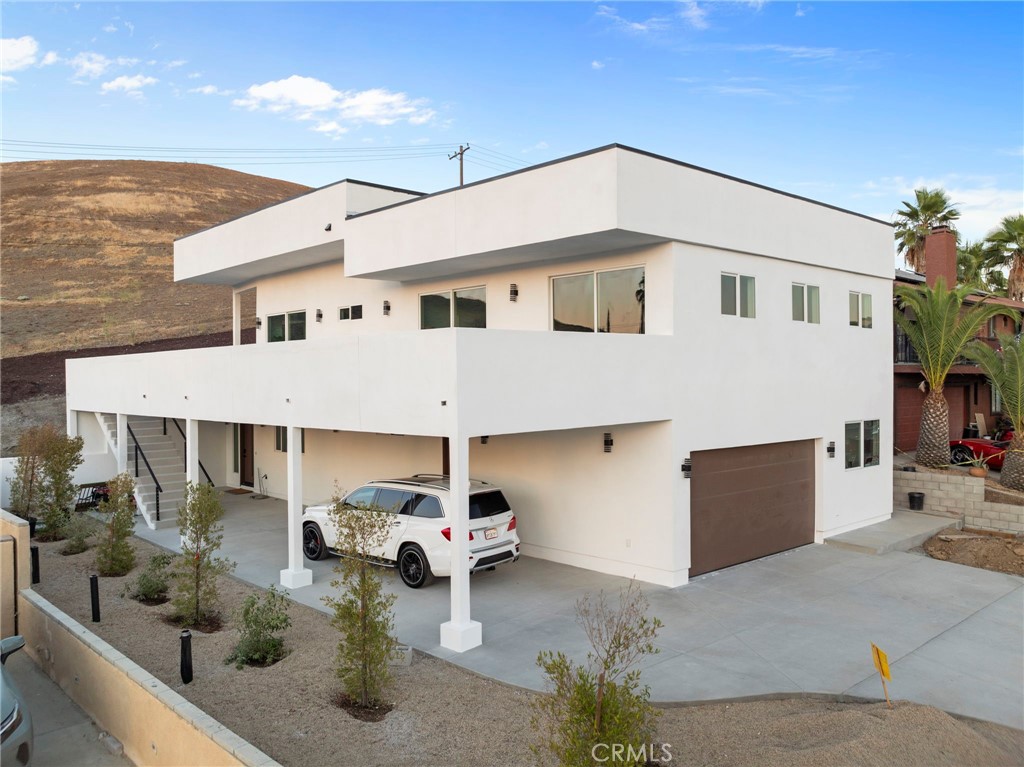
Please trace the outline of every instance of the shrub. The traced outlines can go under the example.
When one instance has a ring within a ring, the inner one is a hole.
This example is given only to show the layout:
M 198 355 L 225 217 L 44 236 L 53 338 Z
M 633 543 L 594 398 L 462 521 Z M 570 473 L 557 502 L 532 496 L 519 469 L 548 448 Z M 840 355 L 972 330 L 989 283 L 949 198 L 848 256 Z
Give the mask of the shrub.
M 40 514 L 45 527 L 45 533 L 39 537 L 45 540 L 62 540 L 66 535 L 66 531 L 77 496 L 78 489 L 73 480 L 74 472 L 82 462 L 81 454 L 84 442 L 81 436 L 73 438 L 58 434 L 47 441 L 41 460 L 41 479 L 38 499 Z
M 107 516 L 105 534 L 97 547 L 96 566 L 99 574 L 105 576 L 119 576 L 127 574 L 135 565 L 135 553 L 129 541 L 134 531 L 134 480 L 126 471 L 113 479 L 107 484 L 107 499 L 99 503 L 99 512 Z
M 81 514 L 73 514 L 65 526 L 65 533 L 66 543 L 61 549 L 62 555 L 72 555 L 84 552 L 89 548 L 88 540 L 95 531 L 95 524 L 92 520 Z
M 201 627 L 219 619 L 217 606 L 218 600 L 217 578 L 232 571 L 236 564 L 215 555 L 221 545 L 223 529 L 219 522 L 223 515 L 223 508 L 215 490 L 211 485 L 187 483 L 185 490 L 185 499 L 177 512 L 183 552 L 176 559 L 174 568 L 176 592 L 174 599 L 174 617 L 182 626 Z
M 61 436 L 56 426 L 50 422 L 24 430 L 19 437 L 16 450 L 18 457 L 15 463 L 14 474 L 10 480 L 10 503 L 12 512 L 25 519 L 35 515 L 38 510 L 39 487 L 42 477 L 42 459 L 50 443 Z
M 244 665 L 269 666 L 284 657 L 284 640 L 274 634 L 288 628 L 291 624 L 291 619 L 287 614 L 290 603 L 286 595 L 271 586 L 264 594 L 262 599 L 256 594 L 251 594 L 245 599 L 237 617 L 241 625 L 241 636 L 232 654 L 226 659 L 226 663 L 234 663 L 239 670 Z
M 633 581 L 621 594 L 617 608 L 610 607 L 602 591 L 595 600 L 589 595 L 576 603 L 577 620 L 587 635 L 592 648 L 584 665 L 576 664 L 562 653 L 540 652 L 537 662 L 548 679 L 550 694 L 538 698 L 533 705 L 532 723 L 541 741 L 531 747 L 540 764 L 553 762 L 565 767 L 589 767 L 595 763 L 594 748 L 599 745 L 621 744 L 627 757 L 621 764 L 637 765 L 646 763 L 646 744 L 651 744 L 658 712 L 649 704 L 649 688 L 639 685 L 640 670 L 633 668 L 643 656 L 659 652 L 652 642 L 662 625 L 658 618 L 647 618 L 647 599 Z
M 167 594 L 169 590 L 169 576 L 168 569 L 172 562 L 173 558 L 171 554 L 158 554 L 151 557 L 146 567 L 135 580 L 126 583 L 121 593 L 122 597 L 126 595 L 138 601 L 149 604 L 164 603 L 167 599 Z
M 380 570 L 367 560 L 372 549 L 383 545 L 389 534 L 393 515 L 374 507 L 361 508 L 345 507 L 336 493 L 330 513 L 331 521 L 338 531 L 336 548 L 343 556 L 335 570 L 342 577 L 331 582 L 332 587 L 344 589 L 339 597 L 324 597 L 323 601 L 335 611 L 331 623 L 342 633 L 338 648 L 336 672 L 353 704 L 365 708 L 376 707 L 392 677 L 388 662 L 395 648 L 393 606 L 396 596 L 384 591 Z

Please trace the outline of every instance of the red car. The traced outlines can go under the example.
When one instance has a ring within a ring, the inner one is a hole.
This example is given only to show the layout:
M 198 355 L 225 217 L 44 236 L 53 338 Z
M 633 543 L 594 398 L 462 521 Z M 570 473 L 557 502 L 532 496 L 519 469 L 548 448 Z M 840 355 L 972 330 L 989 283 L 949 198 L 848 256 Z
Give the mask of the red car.
M 979 459 L 984 461 L 984 465 L 993 470 L 1001 470 L 1007 450 L 1014 435 L 1013 431 L 997 432 L 995 439 L 970 438 L 950 441 L 950 464 L 955 465 L 961 465 L 971 463 Z

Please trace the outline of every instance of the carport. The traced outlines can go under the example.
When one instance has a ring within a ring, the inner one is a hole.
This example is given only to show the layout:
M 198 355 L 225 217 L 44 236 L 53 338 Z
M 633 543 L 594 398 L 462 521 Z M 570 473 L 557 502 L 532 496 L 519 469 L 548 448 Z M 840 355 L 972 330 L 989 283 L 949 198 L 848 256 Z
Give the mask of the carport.
M 813 692 L 881 697 L 881 690 L 871 660 L 870 641 L 888 652 L 893 676 L 891 695 L 1019 728 L 1024 724 L 1024 693 L 1018 683 L 1024 672 L 1019 640 L 1024 627 L 1024 579 L 895 551 L 877 556 L 820 544 L 813 544 L 698 577 L 675 589 L 644 584 L 652 614 L 665 623 L 656 643 L 661 652 L 645 661 L 641 682 L 650 686 L 655 701 L 700 701 L 768 694 Z M 602 590 L 614 596 L 629 580 L 524 556 L 519 562 L 471 576 L 475 613 L 483 624 L 484 645 L 459 653 L 439 645 L 437 625 L 448 617 L 450 593 L 447 578 L 415 591 L 394 580 L 396 633 L 401 642 L 491 678 L 537 690 L 545 683 L 535 661 L 539 650 L 562 651 L 575 660 L 584 661 L 589 645 L 573 618 L 577 599 Z M 277 584 L 286 553 L 287 504 L 277 499 L 251 500 L 250 496 L 223 495 L 225 509 L 223 555 L 237 562 L 236 577 L 263 588 Z M 291 599 L 327 613 L 320 598 L 331 590 L 333 562 L 309 562 L 314 584 L 290 592 Z M 176 529 L 151 530 L 141 524 L 136 535 L 172 550 L 178 547 Z

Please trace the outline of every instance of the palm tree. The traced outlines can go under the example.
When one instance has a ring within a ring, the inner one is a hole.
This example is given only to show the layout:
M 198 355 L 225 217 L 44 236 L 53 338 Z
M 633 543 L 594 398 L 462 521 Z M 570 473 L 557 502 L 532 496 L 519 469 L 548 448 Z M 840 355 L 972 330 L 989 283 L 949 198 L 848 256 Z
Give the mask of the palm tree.
M 967 345 L 990 318 L 1003 314 L 1012 314 L 1012 310 L 1001 305 L 982 302 L 965 306 L 964 301 L 974 290 L 970 285 L 947 289 L 943 278 L 939 278 L 934 287 L 901 285 L 893 289 L 898 301 L 894 317 L 896 323 L 906 334 L 920 360 L 922 374 L 927 384 L 927 392 L 923 405 L 916 461 L 923 466 L 937 468 L 948 466 L 950 461 L 948 404 L 943 393 L 944 384 L 950 369 L 961 357 Z
M 1024 349 L 1021 345 L 1021 340 L 1011 335 L 999 335 L 1000 348 L 998 352 L 980 340 L 974 340 L 966 348 L 965 355 L 979 364 L 1001 396 L 1003 405 L 1003 414 L 1012 422 L 1014 435 L 1005 457 L 1001 475 L 1001 484 L 1015 490 L 1024 491 Z
M 898 253 L 904 257 L 909 267 L 918 272 L 924 272 L 924 240 L 934 226 L 948 225 L 960 217 L 959 211 L 954 207 L 945 191 L 940 188 L 931 189 L 919 188 L 915 190 L 916 205 L 903 200 L 903 208 L 895 213 L 895 238 L 898 243 Z
M 971 285 L 976 288 L 985 289 L 987 285 L 988 255 L 985 251 L 985 244 L 981 242 L 969 242 L 965 245 L 957 247 L 957 285 Z
M 1024 215 L 1018 214 L 1004 217 L 999 227 L 986 235 L 986 250 L 990 263 L 993 267 L 1009 266 L 1008 287 L 1008 294 L 1011 299 L 1024 301 Z

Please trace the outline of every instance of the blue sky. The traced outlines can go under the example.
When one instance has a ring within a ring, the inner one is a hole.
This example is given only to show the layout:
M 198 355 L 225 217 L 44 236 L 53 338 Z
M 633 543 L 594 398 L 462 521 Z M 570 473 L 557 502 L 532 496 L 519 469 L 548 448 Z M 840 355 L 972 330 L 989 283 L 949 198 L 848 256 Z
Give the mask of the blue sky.
M 799 2 L 245 3 L 2 3 L 2 160 L 90 157 L 122 157 L 201 161 L 317 186 L 348 177 L 429 192 L 457 185 L 458 167 L 447 155 L 467 141 L 466 181 L 473 181 L 616 141 L 887 220 L 916 186 L 943 186 L 962 209 L 961 232 L 977 240 L 1005 215 L 1024 210 L 1024 4 L 1018 3 Z

